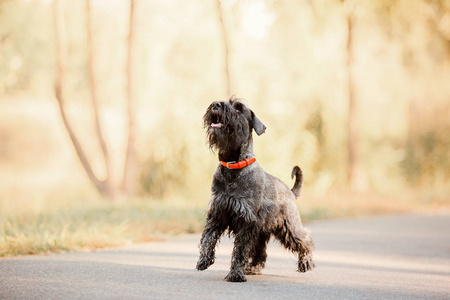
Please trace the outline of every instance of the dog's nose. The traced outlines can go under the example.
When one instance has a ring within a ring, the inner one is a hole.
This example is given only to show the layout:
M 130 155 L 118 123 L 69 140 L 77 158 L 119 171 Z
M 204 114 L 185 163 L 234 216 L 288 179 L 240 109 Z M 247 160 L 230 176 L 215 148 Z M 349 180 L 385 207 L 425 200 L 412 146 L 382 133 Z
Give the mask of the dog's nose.
M 212 110 L 219 110 L 221 107 L 221 103 L 219 102 L 214 102 L 212 105 Z

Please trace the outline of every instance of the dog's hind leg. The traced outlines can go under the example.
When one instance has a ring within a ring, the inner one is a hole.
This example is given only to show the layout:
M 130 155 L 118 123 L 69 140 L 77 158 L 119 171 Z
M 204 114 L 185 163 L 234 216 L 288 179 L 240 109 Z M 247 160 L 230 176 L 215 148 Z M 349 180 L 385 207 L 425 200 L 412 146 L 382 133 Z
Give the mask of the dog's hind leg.
M 314 263 L 312 251 L 314 247 L 314 244 L 310 234 L 309 230 L 305 228 L 301 228 L 301 229 L 297 231 L 294 238 L 299 246 L 300 251 L 298 251 L 298 267 L 297 271 L 303 273 L 315 269 L 315 263 Z
M 247 275 L 261 275 L 261 270 L 265 267 L 265 263 L 267 258 L 267 253 L 266 251 L 268 242 L 270 239 L 270 234 L 265 232 L 259 234 L 257 242 L 253 248 L 249 253 L 251 261 L 246 265 L 244 273 Z
M 315 266 L 313 259 L 312 251 L 314 248 L 314 243 L 309 230 L 303 227 L 297 210 L 294 202 L 289 203 L 282 223 L 274 233 L 275 237 L 280 241 L 282 245 L 293 252 L 298 254 L 298 272 L 305 272 L 313 269 Z
M 289 225 L 285 224 L 275 235 L 282 245 L 293 252 L 298 254 L 298 272 L 305 272 L 314 269 L 315 265 L 313 259 L 312 251 L 314 247 L 314 244 L 310 234 L 309 230 L 305 228 L 289 228 Z

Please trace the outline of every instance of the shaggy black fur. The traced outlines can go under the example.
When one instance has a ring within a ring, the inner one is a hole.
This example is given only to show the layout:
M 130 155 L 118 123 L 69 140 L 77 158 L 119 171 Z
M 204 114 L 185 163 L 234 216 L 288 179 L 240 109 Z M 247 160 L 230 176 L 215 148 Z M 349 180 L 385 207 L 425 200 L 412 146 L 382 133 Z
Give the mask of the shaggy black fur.
M 301 220 L 294 200 L 299 196 L 303 180 L 302 170 L 297 165 L 292 171 L 292 176 L 296 178 L 294 186 L 291 190 L 279 179 L 267 173 L 256 162 L 240 170 L 231 170 L 219 164 L 213 179 L 210 202 L 207 214 L 206 224 L 200 243 L 200 257 L 196 268 L 203 271 L 215 262 L 215 247 L 222 234 L 227 230 L 235 239 L 230 271 L 225 280 L 233 282 L 242 282 L 246 281 L 244 274 L 259 274 L 265 263 L 267 257 L 266 246 L 272 234 L 288 249 L 298 254 L 298 272 L 305 272 L 315 267 L 312 257 L 314 243 L 308 230 L 302 226 Z M 259 135 L 265 132 L 266 127 L 240 100 L 233 97 L 229 101 L 215 102 L 210 105 L 203 119 L 209 142 L 211 148 L 218 150 L 219 160 L 227 162 L 240 161 L 254 156 L 253 151 L 252 129 Z

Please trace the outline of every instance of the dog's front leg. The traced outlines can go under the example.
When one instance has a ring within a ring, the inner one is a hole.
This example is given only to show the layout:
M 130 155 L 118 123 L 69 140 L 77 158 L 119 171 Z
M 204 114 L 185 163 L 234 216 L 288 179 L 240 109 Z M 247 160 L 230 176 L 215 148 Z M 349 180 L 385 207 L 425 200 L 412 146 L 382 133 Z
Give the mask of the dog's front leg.
M 218 227 L 213 221 L 212 223 L 211 218 L 208 218 L 206 224 L 204 231 L 203 231 L 199 246 L 200 250 L 200 256 L 196 268 L 197 270 L 201 271 L 206 269 L 214 263 L 215 259 L 215 248 L 218 241 L 220 237 L 223 233 L 225 229 Z
M 249 254 L 253 246 L 253 235 L 243 230 L 241 233 L 236 234 L 235 239 L 231 262 L 231 266 L 229 274 L 225 278 L 225 280 L 231 282 L 246 282 L 247 280 L 244 274 L 244 267 L 248 264 Z

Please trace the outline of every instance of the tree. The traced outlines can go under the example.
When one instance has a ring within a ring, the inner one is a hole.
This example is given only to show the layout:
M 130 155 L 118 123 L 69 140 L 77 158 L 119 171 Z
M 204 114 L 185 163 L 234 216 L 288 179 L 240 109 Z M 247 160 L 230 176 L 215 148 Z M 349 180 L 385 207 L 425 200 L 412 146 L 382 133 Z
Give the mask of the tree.
M 134 110 L 134 93 L 132 85 L 133 61 L 133 48 L 134 43 L 133 39 L 134 23 L 134 0 L 130 0 L 130 26 L 128 40 L 127 81 L 128 131 L 127 147 L 123 174 L 123 180 L 121 185 L 116 184 L 111 175 L 111 165 L 109 153 L 104 137 L 99 115 L 97 84 L 94 65 L 95 59 L 95 53 L 93 44 L 92 25 L 92 13 L 90 3 L 91 0 L 86 0 L 87 32 L 87 44 L 88 68 L 91 96 L 91 100 L 94 117 L 94 123 L 96 139 L 99 143 L 105 165 L 106 175 L 105 179 L 101 179 L 95 174 L 86 154 L 81 144 L 74 131 L 70 121 L 67 116 L 65 104 L 66 100 L 64 91 L 66 83 L 67 55 L 67 43 L 64 25 L 63 10 L 60 0 L 55 0 L 53 10 L 54 14 L 56 49 L 57 47 L 57 74 L 55 90 L 55 94 L 62 119 L 80 161 L 88 177 L 100 194 L 114 200 L 120 195 L 127 196 L 133 196 L 136 192 L 135 184 L 136 174 L 135 133 Z
M 98 93 L 97 80 L 95 72 L 95 54 L 93 42 L 93 34 L 91 0 L 86 0 L 86 18 L 87 22 L 86 26 L 87 38 L 87 44 L 88 70 L 90 86 L 91 95 L 91 99 L 94 116 L 95 133 L 100 146 L 105 165 L 106 175 L 104 182 L 108 191 L 106 195 L 115 197 L 116 191 L 113 190 L 113 185 L 111 182 L 111 165 L 109 153 L 105 140 L 103 132 L 100 121 L 98 105 Z
M 347 55 L 346 68 L 348 92 L 348 121 L 347 126 L 348 138 L 347 142 L 348 152 L 348 180 L 351 189 L 357 191 L 363 191 L 367 189 L 367 178 L 361 159 L 359 135 L 358 109 L 357 102 L 355 95 L 355 84 L 353 72 L 354 56 L 354 40 L 353 36 L 354 18 L 354 9 L 349 0 L 341 0 L 343 5 L 344 12 L 347 25 L 347 36 L 346 51 Z
M 217 0 L 217 7 L 218 17 L 221 29 L 221 33 L 223 41 L 224 51 L 225 51 L 224 60 L 225 68 L 224 68 L 226 79 L 226 89 L 227 97 L 231 96 L 231 83 L 229 66 L 230 64 L 230 56 L 229 43 L 224 17 L 223 6 L 222 8 L 221 0 Z
M 130 0 L 129 30 L 128 39 L 128 53 L 126 69 L 127 79 L 127 99 L 128 133 L 127 149 L 126 152 L 122 187 L 123 191 L 127 194 L 131 195 L 136 193 L 136 179 L 137 169 L 135 143 L 135 92 L 133 86 L 133 71 L 134 61 L 133 63 L 134 54 L 133 56 L 135 41 L 134 33 L 135 21 L 135 0 Z

